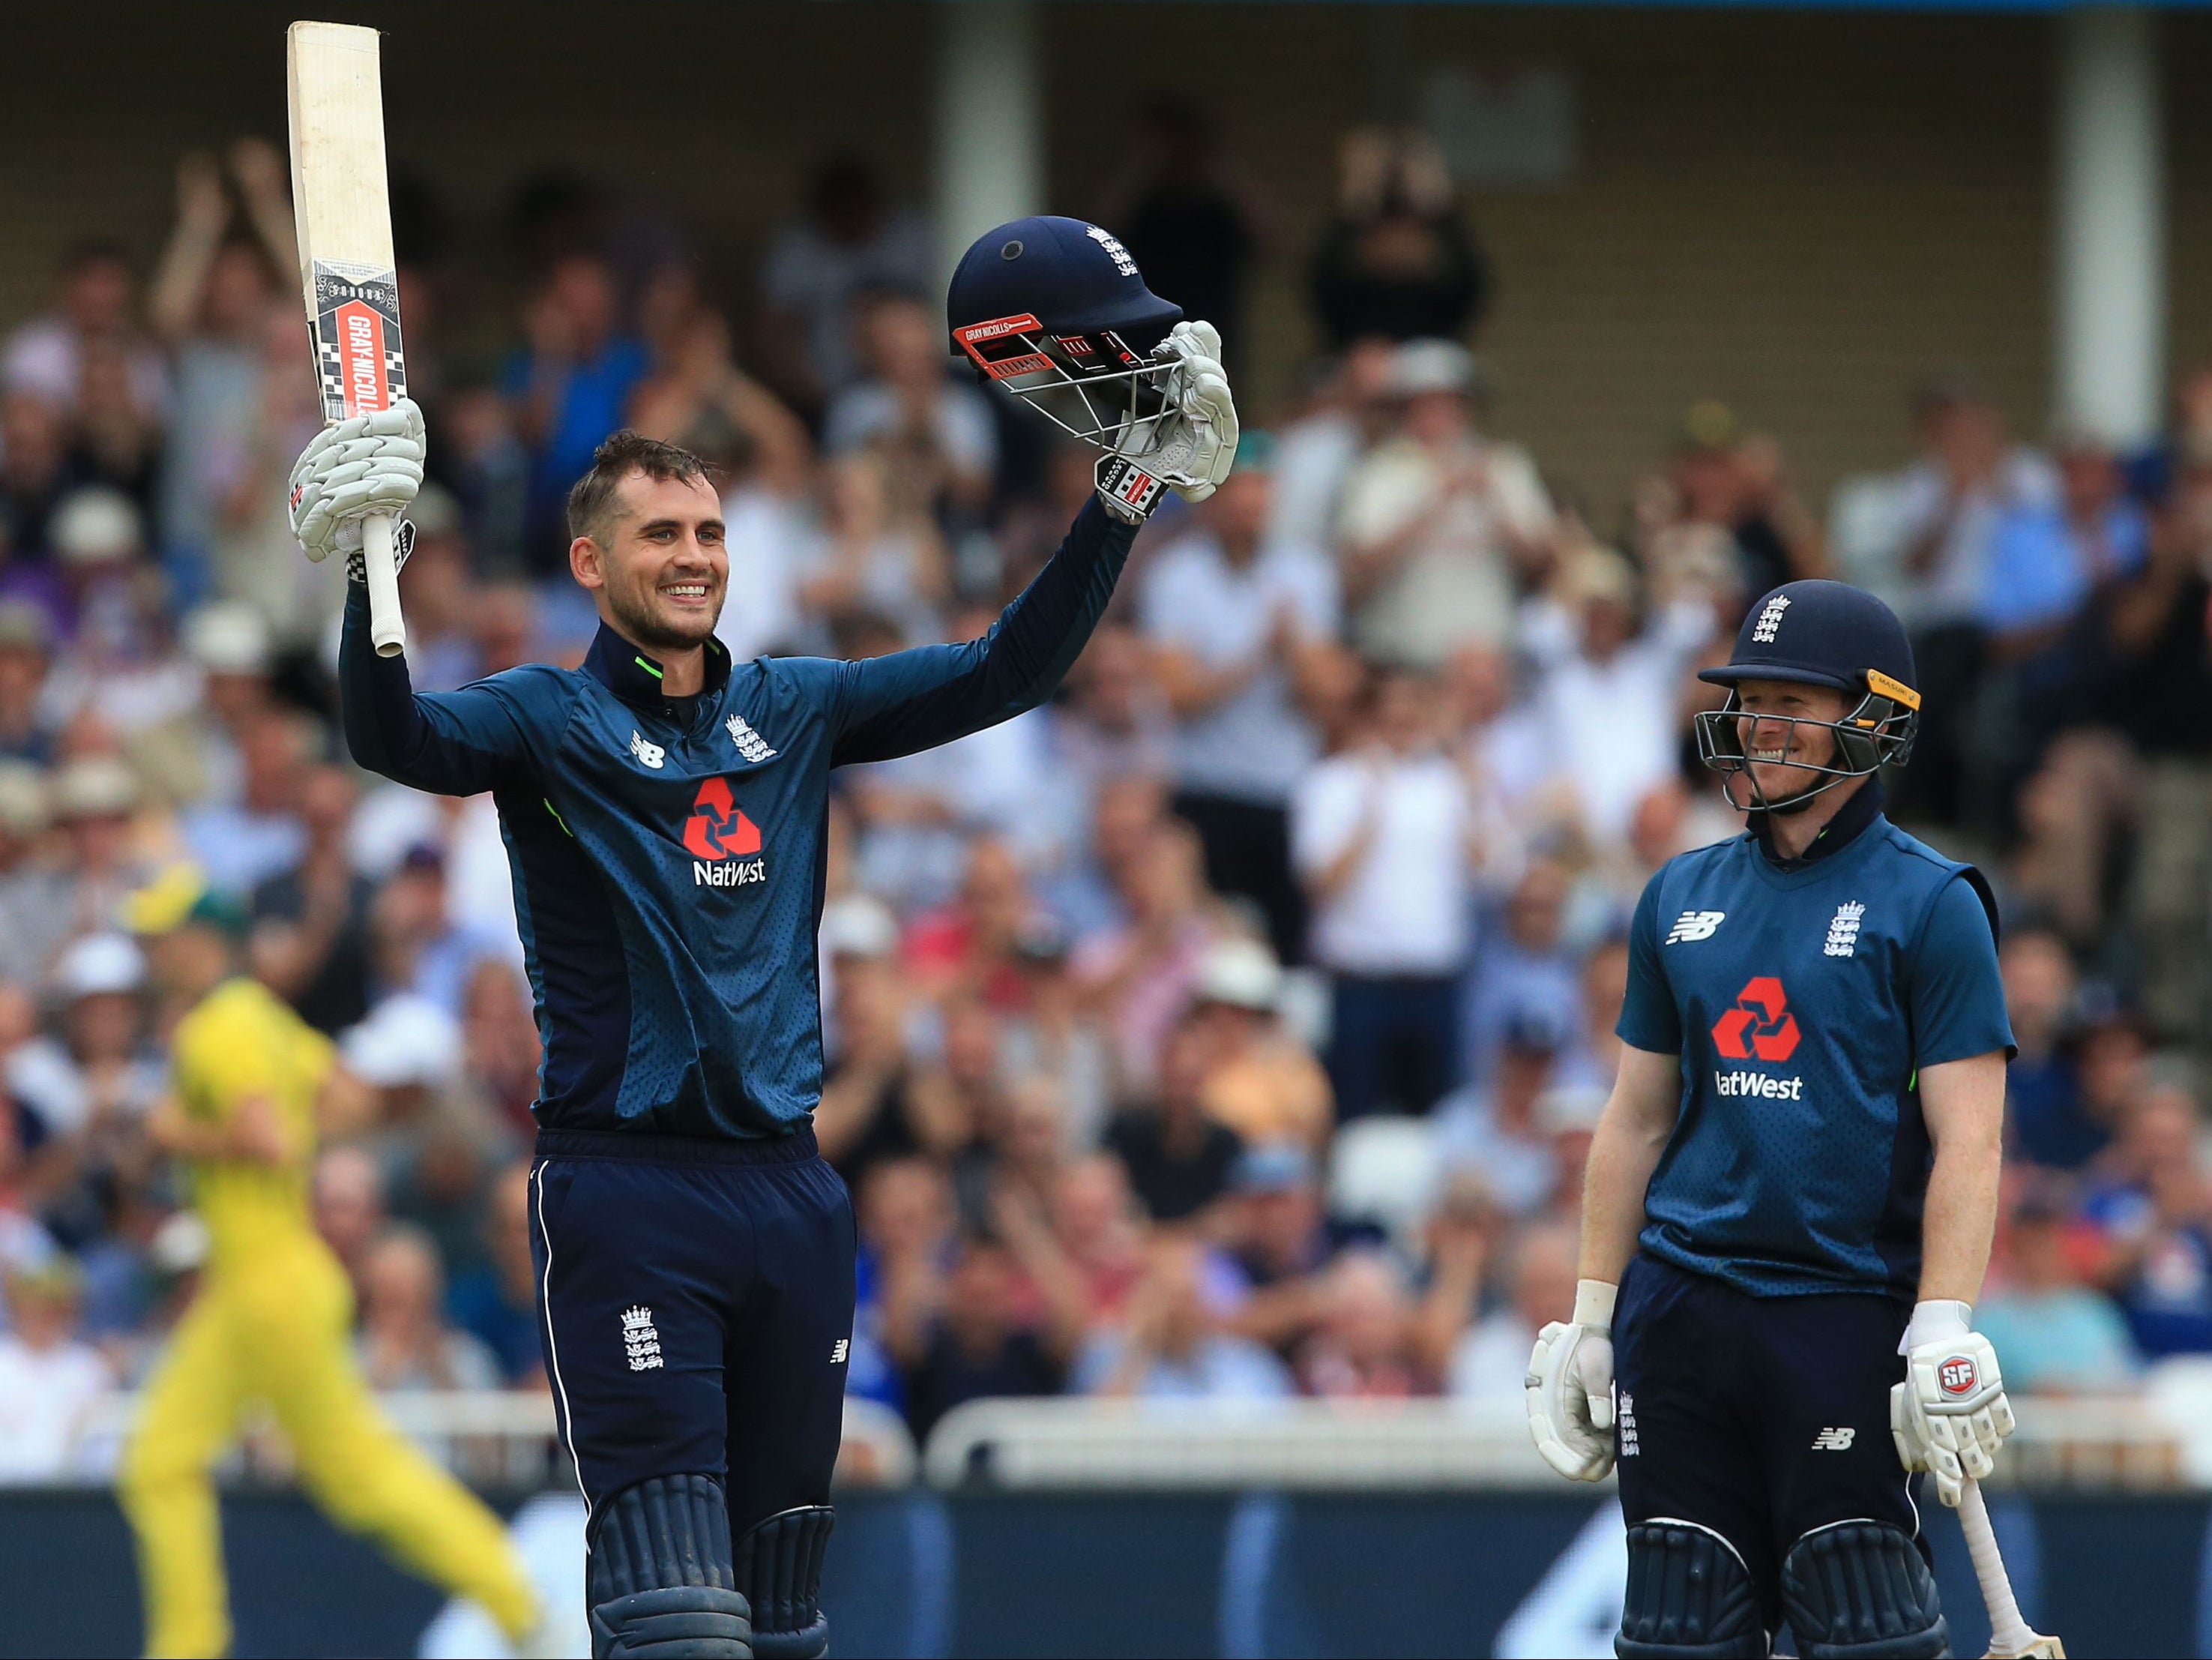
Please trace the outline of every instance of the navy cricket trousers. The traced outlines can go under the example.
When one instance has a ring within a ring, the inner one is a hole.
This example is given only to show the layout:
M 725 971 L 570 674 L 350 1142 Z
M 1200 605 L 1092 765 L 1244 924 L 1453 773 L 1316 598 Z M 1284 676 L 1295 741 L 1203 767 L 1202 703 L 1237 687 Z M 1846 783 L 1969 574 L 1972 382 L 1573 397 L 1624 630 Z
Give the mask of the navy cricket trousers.
M 604 1133 L 541 1131 L 532 1177 L 532 1238 L 539 1291 L 540 1334 L 561 1427 L 594 1522 L 614 1494 L 654 1476 L 703 1472 L 725 1482 L 733 1541 L 765 1517 L 794 1507 L 826 1505 L 839 1442 L 854 1302 L 855 1230 L 848 1191 L 806 1129 L 778 1140 L 725 1141 Z
M 1759 1297 L 1640 1252 L 1624 1275 L 1613 1326 L 1620 1501 L 1630 1526 L 1662 1517 L 1698 1523 L 1729 1539 L 1749 1570 L 1770 1632 L 1778 1627 L 1780 1565 L 1800 1536 L 1832 1523 L 1863 1518 L 1891 1523 L 1917 1539 L 1918 1513 L 1889 1430 L 1889 1389 L 1905 1375 L 1897 1348 L 1910 1310 L 1887 1296 L 1858 1293 Z

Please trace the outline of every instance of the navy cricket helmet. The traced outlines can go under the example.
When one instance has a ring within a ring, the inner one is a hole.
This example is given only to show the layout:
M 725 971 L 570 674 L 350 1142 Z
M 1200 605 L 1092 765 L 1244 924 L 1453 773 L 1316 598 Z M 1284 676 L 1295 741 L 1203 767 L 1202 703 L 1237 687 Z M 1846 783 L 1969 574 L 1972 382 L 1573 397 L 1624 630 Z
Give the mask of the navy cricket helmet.
M 1912 651 L 1902 623 L 1883 601 L 1863 590 L 1832 580 L 1804 580 L 1784 584 L 1765 595 L 1747 614 L 1727 665 L 1701 671 L 1698 678 L 1731 689 L 1723 708 L 1698 713 L 1695 721 L 1700 756 L 1706 766 L 1723 774 L 1723 794 L 1734 807 L 1745 808 L 1732 794 L 1733 778 L 1741 774 L 1749 778 L 1753 809 L 1790 812 L 1844 780 L 1871 775 L 1886 763 L 1902 765 L 1908 760 L 1919 725 L 1921 703 Z M 1835 754 L 1826 764 L 1791 761 L 1824 781 L 1787 799 L 1768 800 L 1751 775 L 1741 733 L 1746 718 L 1736 688 L 1747 679 L 1829 686 L 1856 699 L 1841 721 L 1824 721 L 1802 717 L 1760 715 L 1762 721 L 1787 721 L 1792 737 L 1798 727 L 1825 728 L 1835 736 Z
M 953 272 L 947 295 L 947 315 L 953 346 L 981 375 L 1004 386 L 1076 437 L 1108 449 L 1127 447 L 1127 440 L 1168 413 L 1162 390 L 1176 360 L 1154 358 L 1152 352 L 1182 315 L 1180 307 L 1152 294 L 1122 242 L 1098 226 L 1064 216 L 1036 216 L 996 227 L 973 243 Z

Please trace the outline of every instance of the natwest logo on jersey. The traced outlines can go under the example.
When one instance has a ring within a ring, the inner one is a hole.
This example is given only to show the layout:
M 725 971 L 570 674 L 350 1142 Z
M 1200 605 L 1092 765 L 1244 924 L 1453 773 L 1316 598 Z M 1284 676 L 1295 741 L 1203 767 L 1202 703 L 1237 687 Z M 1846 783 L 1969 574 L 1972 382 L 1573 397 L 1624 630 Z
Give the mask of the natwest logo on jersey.
M 1721 1056 L 1738 1060 L 1757 1059 L 1774 1062 L 1786 1061 L 1794 1053 L 1800 1041 L 1800 1031 L 1778 977 L 1760 975 L 1748 981 L 1739 994 L 1735 1007 L 1724 1013 L 1711 1030 L 1714 1045 Z
M 737 806 L 728 779 L 718 776 L 706 780 L 698 789 L 683 833 L 684 846 L 693 857 L 695 885 L 735 887 L 764 880 L 764 859 L 759 857 L 763 840 L 758 826 Z

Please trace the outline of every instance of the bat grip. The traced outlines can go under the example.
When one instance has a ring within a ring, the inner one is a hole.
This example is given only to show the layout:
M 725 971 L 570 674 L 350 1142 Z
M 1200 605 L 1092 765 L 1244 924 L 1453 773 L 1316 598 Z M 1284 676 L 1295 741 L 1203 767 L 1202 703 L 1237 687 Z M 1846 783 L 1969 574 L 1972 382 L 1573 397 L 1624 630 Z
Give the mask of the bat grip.
M 394 541 L 394 519 L 390 515 L 374 514 L 362 520 L 364 570 L 370 606 L 372 641 L 379 656 L 397 656 L 404 651 L 406 635 L 398 589 Z
M 1990 1620 L 1993 1653 L 2022 1654 L 2036 1639 L 2019 1608 L 1978 1481 L 1969 1478 L 1963 1482 L 1963 1493 L 1957 1512 Z

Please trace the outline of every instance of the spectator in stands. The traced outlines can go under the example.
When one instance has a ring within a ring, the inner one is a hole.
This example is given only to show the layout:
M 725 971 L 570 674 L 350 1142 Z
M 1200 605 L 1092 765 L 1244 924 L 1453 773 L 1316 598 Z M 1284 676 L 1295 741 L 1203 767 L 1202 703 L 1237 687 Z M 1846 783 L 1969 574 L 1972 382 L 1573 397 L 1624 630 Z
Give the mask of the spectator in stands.
M 921 292 L 934 275 L 929 228 L 920 215 L 887 201 L 878 171 L 870 161 L 848 155 L 831 157 L 817 170 L 807 191 L 805 214 L 776 232 L 762 270 L 761 287 L 766 313 L 759 337 L 775 356 L 769 366 L 771 378 L 805 408 L 815 410 L 859 373 L 854 302 L 870 291 Z
M 1389 383 L 1399 410 L 1395 432 L 1358 461 L 1346 483 L 1336 534 L 1352 642 L 1370 660 L 1439 669 L 1455 649 L 1468 643 L 1505 647 L 1512 629 L 1516 582 L 1545 565 L 1554 526 L 1553 508 L 1531 459 L 1521 447 L 1483 438 L 1474 423 L 1479 387 L 1475 362 L 1463 347 L 1446 340 L 1420 338 L 1398 349 Z
M 1453 201 L 1451 182 L 1442 155 L 1429 140 L 1415 136 L 1360 128 L 1347 134 L 1341 146 L 1336 213 L 1312 259 L 1312 291 L 1325 336 L 1335 348 L 1372 336 L 1396 341 L 1458 337 L 1479 321 L 1488 297 L 1491 279 L 1486 260 Z
M 1070 1160 L 1060 1171 L 1048 1213 L 1054 1242 L 1080 1286 L 1091 1321 L 1117 1318 L 1144 1270 L 1145 1221 L 1121 1162 L 1109 1154 L 1095 1154 Z
M 1314 905 L 1313 956 L 1333 978 L 1329 1068 L 1340 1113 L 1346 1121 L 1381 1110 L 1425 1113 L 1453 1085 L 1461 1071 L 1457 988 L 1468 962 L 1474 872 L 1486 854 L 1467 778 L 1439 747 L 1437 689 L 1430 676 L 1388 667 L 1372 675 L 1362 742 L 1316 766 L 1298 787 L 1293 820 L 1295 857 Z
M 1207 1113 L 1201 1097 L 1216 1049 L 1216 1038 L 1195 1015 L 1187 1015 L 1169 1035 L 1159 1059 L 1157 1086 L 1151 1098 L 1122 1111 L 1108 1128 L 1104 1142 L 1126 1169 L 1129 1186 L 1148 1215 L 1159 1223 L 1182 1222 L 1205 1213 L 1224 1195 L 1244 1143 L 1237 1133 Z
M 2057 477 L 2041 454 L 2011 444 L 2002 412 L 1981 388 L 1956 375 L 1932 379 L 1915 393 L 1912 407 L 1922 457 L 1900 474 L 1845 482 L 1832 503 L 1831 538 L 1841 576 L 1881 594 L 1912 632 L 1924 712 L 1913 770 L 1901 776 L 1899 804 L 1954 821 L 1960 805 L 1960 781 L 1971 750 L 1966 730 L 1984 658 L 1978 607 L 1990 572 L 1997 528 L 2008 513 L 2052 510 L 2060 497 Z
M 1232 1128 L 1247 1143 L 1293 1142 L 1322 1151 L 1334 1128 L 1334 1100 L 1328 1076 L 1311 1052 L 1280 1017 L 1287 980 L 1267 946 L 1249 938 L 1233 937 L 1215 943 L 1200 965 L 1194 988 L 1193 1018 L 1208 1036 L 1209 1065 L 1200 1094 L 1209 1117 Z
M 915 1263 L 896 1286 L 886 1284 L 882 1321 L 883 1344 L 900 1371 L 910 1427 L 921 1440 L 951 1408 L 982 1396 L 1028 1396 L 1058 1394 L 1066 1373 L 1073 1332 L 1042 1329 L 1023 1316 L 1021 1265 L 1006 1244 L 972 1233 L 958 1243 L 949 1268 L 939 1274 L 927 1263 Z
M 2137 782 L 2136 848 L 2126 903 L 2129 932 L 2142 956 L 2141 1006 L 2161 1037 L 2202 1043 L 2212 1033 L 2212 963 L 2205 946 L 2206 917 L 2212 913 L 2212 725 L 2202 714 L 2212 703 L 2212 453 L 2185 454 L 2142 569 L 2100 595 L 2098 617 L 2112 665 L 2102 695 L 2116 724 L 2142 758 Z
M 1502 915 L 1485 931 L 1468 984 L 1464 1008 L 1468 1074 L 1477 1085 L 1487 1081 L 1507 1034 L 1515 1026 L 1564 1032 L 1572 1022 L 1581 1000 L 1579 966 L 1564 936 L 1571 882 L 1565 866 L 1551 858 L 1530 860 L 1502 908 Z
M 1779 445 L 1762 435 L 1745 435 L 1734 411 L 1717 400 L 1705 399 L 1688 410 L 1668 474 L 1638 485 L 1633 502 L 1635 544 L 1657 606 L 1696 599 L 1737 617 L 1753 600 L 1786 581 L 1824 575 L 1825 554 L 1819 526 L 1788 483 Z
M 425 1231 L 405 1223 L 388 1227 L 370 1246 L 362 1267 L 361 1327 L 356 1347 L 362 1371 L 372 1387 L 382 1392 L 490 1389 L 499 1386 L 502 1371 L 492 1351 L 470 1334 L 447 1328 L 442 1317 L 444 1292 L 440 1259 L 434 1243 Z
M 2008 1117 L 2014 1156 L 2030 1164 L 2060 1170 L 2078 1170 L 2097 1154 L 2110 1140 L 2110 1127 L 2090 1120 L 2085 1112 L 2073 1048 L 2076 970 L 2062 941 L 2049 931 L 2030 930 L 2009 934 L 2000 955 L 2008 1014 L 2018 1049 L 2006 1076 Z
M 90 240 L 76 244 L 65 253 L 60 265 L 58 302 L 53 309 L 18 327 L 0 347 L 0 393 L 36 395 L 58 411 L 74 411 L 80 400 L 87 350 L 102 344 L 112 344 L 124 352 L 132 395 L 144 410 L 158 413 L 167 396 L 167 376 L 159 352 L 137 330 L 134 315 L 136 279 L 128 255 L 114 243 Z
M 66 946 L 57 961 L 48 985 L 58 1004 L 54 1033 L 15 1048 L 0 1068 L 9 1094 L 35 1116 L 47 1137 L 77 1138 L 118 1121 L 135 1126 L 150 1109 L 167 1084 L 165 1067 L 145 1051 L 145 962 L 130 937 L 112 932 L 81 936 Z
M 514 1162 L 492 1178 L 482 1211 L 484 1254 L 476 1267 L 453 1276 L 447 1300 L 447 1315 L 452 1324 L 471 1338 L 495 1359 L 501 1379 L 509 1387 L 538 1387 L 545 1379 L 536 1309 L 537 1278 L 530 1242 L 531 1166 L 527 1158 Z
M 1512 1252 L 1510 1303 L 1486 1314 L 1468 1329 L 1452 1354 L 1449 1374 L 1448 1393 L 1461 1400 L 1518 1405 L 1522 1402 L 1528 1356 L 1543 1324 L 1566 1317 L 1574 1300 L 1580 1234 L 1575 1223 L 1559 1221 L 1529 1229 L 1521 1235 Z
M 1627 840 L 1638 807 L 1653 791 L 1671 781 L 1679 769 L 1680 720 L 1675 690 L 1713 632 L 1714 610 L 1710 601 L 1687 596 L 1658 610 L 1645 606 L 1634 568 L 1613 551 L 1589 544 L 1564 559 L 1547 603 L 1529 608 L 1522 648 L 1534 666 L 1532 693 L 1564 780 L 1573 791 L 1582 836 L 1594 850 L 1614 848 Z
M 532 574 L 565 591 L 568 586 L 564 505 L 568 487 L 589 465 L 592 450 L 609 433 L 622 426 L 629 398 L 648 367 L 645 347 L 623 328 L 616 276 L 604 258 L 580 249 L 554 261 L 524 313 L 526 345 L 507 360 L 501 387 L 511 404 L 515 427 L 533 455 L 529 556 Z
M 1122 1093 L 1134 1095 L 1150 1086 L 1164 1034 L 1186 1008 L 1199 967 L 1213 942 L 1228 931 L 1220 909 L 1204 885 L 1201 847 L 1196 832 L 1178 818 L 1146 830 L 1124 879 L 1127 920 L 1079 946 L 1073 967 L 1112 1034 Z
M 1426 1368 L 1414 1339 L 1414 1307 L 1405 1276 L 1393 1257 L 1372 1249 L 1348 1251 L 1334 1262 L 1324 1281 L 1319 1323 L 1300 1347 L 1295 1369 L 1302 1393 L 1326 1400 L 1398 1399 L 1437 1393 L 1437 1379 Z
M 1234 1313 L 1235 1329 L 1286 1355 L 1318 1316 L 1320 1274 L 1342 1243 L 1326 1214 L 1316 1161 L 1306 1149 L 1293 1143 L 1246 1147 L 1231 1170 L 1230 1200 L 1218 1233 L 1221 1247 L 1244 1293 Z
M 1996 1286 L 1976 1304 L 1976 1327 L 1994 1343 L 2003 1343 L 2006 1386 L 2029 1394 L 2087 1394 L 2118 1392 L 2130 1388 L 2139 1365 L 2127 1324 L 2112 1302 L 2085 1284 L 2068 1245 L 2066 1207 L 2052 1192 L 2031 1187 L 2011 1208 Z
M 3 1274 L 9 1327 L 0 1337 L 0 1485 L 47 1483 L 105 1474 L 95 1461 L 101 1449 L 88 1438 L 93 1409 L 118 1381 L 100 1353 L 77 1338 L 81 1278 L 74 1260 L 58 1255 L 39 1267 L 9 1266 Z
M 0 593 L 40 602 L 58 617 L 63 606 L 50 563 L 52 518 L 70 492 L 91 481 L 89 471 L 71 455 L 66 416 L 61 404 L 44 392 L 26 389 L 0 392 L 0 520 L 9 556 L 7 569 L 0 576 Z
M 1243 291 L 1252 260 L 1261 249 L 1263 218 L 1254 188 L 1224 162 L 1217 120 L 1201 103 L 1176 94 L 1155 91 L 1146 97 L 1128 172 L 1111 193 L 1099 221 L 1118 235 L 1143 272 L 1149 289 L 1180 306 L 1187 317 L 1206 319 L 1218 329 L 1234 368 L 1247 348 L 1242 326 Z
M 0 757 L 45 767 L 54 760 L 56 723 L 43 696 L 52 663 L 53 625 L 46 611 L 26 600 L 0 601 Z
M 302 788 L 317 736 L 300 717 L 271 710 L 255 720 L 240 733 L 241 792 L 237 804 L 209 803 L 187 812 L 181 824 L 185 846 L 212 885 L 228 892 L 250 894 L 261 883 L 295 867 L 309 847 L 309 832 L 302 814 Z
M 44 963 L 49 952 L 70 935 L 112 926 L 124 901 L 155 873 L 133 844 L 133 821 L 141 806 L 141 787 L 130 768 L 109 755 L 88 755 L 61 768 L 53 782 L 54 815 L 63 829 L 65 848 L 64 902 L 43 918 L 56 932 L 34 959 Z
M 343 1144 L 327 1148 L 319 1155 L 310 1182 L 310 1195 L 316 1229 L 349 1274 L 358 1303 L 362 1297 L 367 1259 L 372 1245 L 388 1223 L 383 1179 L 375 1158 L 359 1147 Z
M 74 925 L 67 875 L 51 854 L 52 796 L 46 775 L 21 762 L 0 762 L 0 985 L 35 986 L 52 954 Z
M 1510 1018 L 1485 1086 L 1468 1086 L 1447 1098 L 1437 1111 L 1438 1153 L 1448 1167 L 1481 1174 L 1501 1206 L 1516 1217 L 1531 1217 L 1544 1212 L 1560 1189 L 1561 1172 L 1552 1127 L 1544 1122 L 1538 1110 L 1551 1085 L 1556 1064 L 1570 1037 L 1559 1012 L 1526 1006 Z
M 1139 596 L 1141 629 L 1154 649 L 1156 672 L 1177 722 L 1176 811 L 1197 828 L 1205 843 L 1208 880 L 1221 893 L 1246 896 L 1262 909 L 1278 955 L 1294 961 L 1302 948 L 1304 905 L 1290 862 L 1287 805 L 1294 784 L 1319 753 L 1316 736 L 1299 705 L 1300 689 L 1335 634 L 1339 620 L 1335 578 L 1326 554 L 1312 540 L 1267 541 L 1272 481 L 1273 441 L 1255 432 L 1245 436 L 1234 471 L 1198 513 L 1196 527 L 1158 552 L 1145 571 Z
M 241 234 L 232 229 L 233 211 L 221 164 L 206 152 L 189 152 L 178 165 L 176 219 L 151 284 L 148 305 L 155 332 L 171 348 L 173 382 L 160 502 L 163 547 L 188 560 L 204 561 L 215 544 L 221 501 L 235 480 L 259 419 L 262 389 L 262 343 L 269 314 L 280 303 L 276 274 L 295 271 L 297 257 L 284 158 L 263 140 L 246 139 L 233 146 L 227 160 L 244 210 Z
M 1353 341 L 1317 371 L 1317 382 L 1302 414 L 1282 429 L 1276 453 L 1269 539 L 1328 539 L 1338 520 L 1343 486 L 1356 460 L 1389 433 L 1397 408 L 1389 388 L 1396 354 L 1392 342 L 1376 335 Z
M 1071 1387 L 1083 1394 L 1156 1401 L 1261 1402 L 1283 1398 L 1291 1392 L 1291 1378 L 1282 1363 L 1266 1347 L 1227 1329 L 1209 1291 L 1206 1250 L 1197 1237 L 1180 1230 L 1157 1230 L 1147 1250 L 1147 1272 L 1133 1291 L 1121 1326 L 1103 1328 L 1091 1338 L 1076 1367 Z
M 2212 1188 L 2197 1147 L 2199 1125 L 2194 1103 L 2184 1091 L 2167 1088 L 2148 1091 L 2132 1107 L 2083 1208 L 2101 1235 L 2105 1250 L 2100 1279 L 2117 1298 L 2140 1352 L 2152 1360 L 2171 1354 L 2212 1353 Z
M 297 807 L 305 847 L 290 866 L 263 879 L 253 889 L 252 952 L 255 971 L 318 1030 L 331 1035 L 361 1021 L 369 1011 L 369 918 L 374 885 L 353 868 L 346 840 L 359 794 L 352 773 L 334 764 L 319 763 L 305 767 L 297 778 Z
M 870 451 L 881 458 L 905 508 L 923 505 L 960 515 L 975 514 L 990 498 L 998 462 L 997 436 L 990 406 L 975 386 L 951 377 L 938 309 L 912 293 L 881 292 L 868 296 L 857 309 L 866 377 L 845 386 L 830 401 L 823 425 L 824 448 L 834 458 Z

